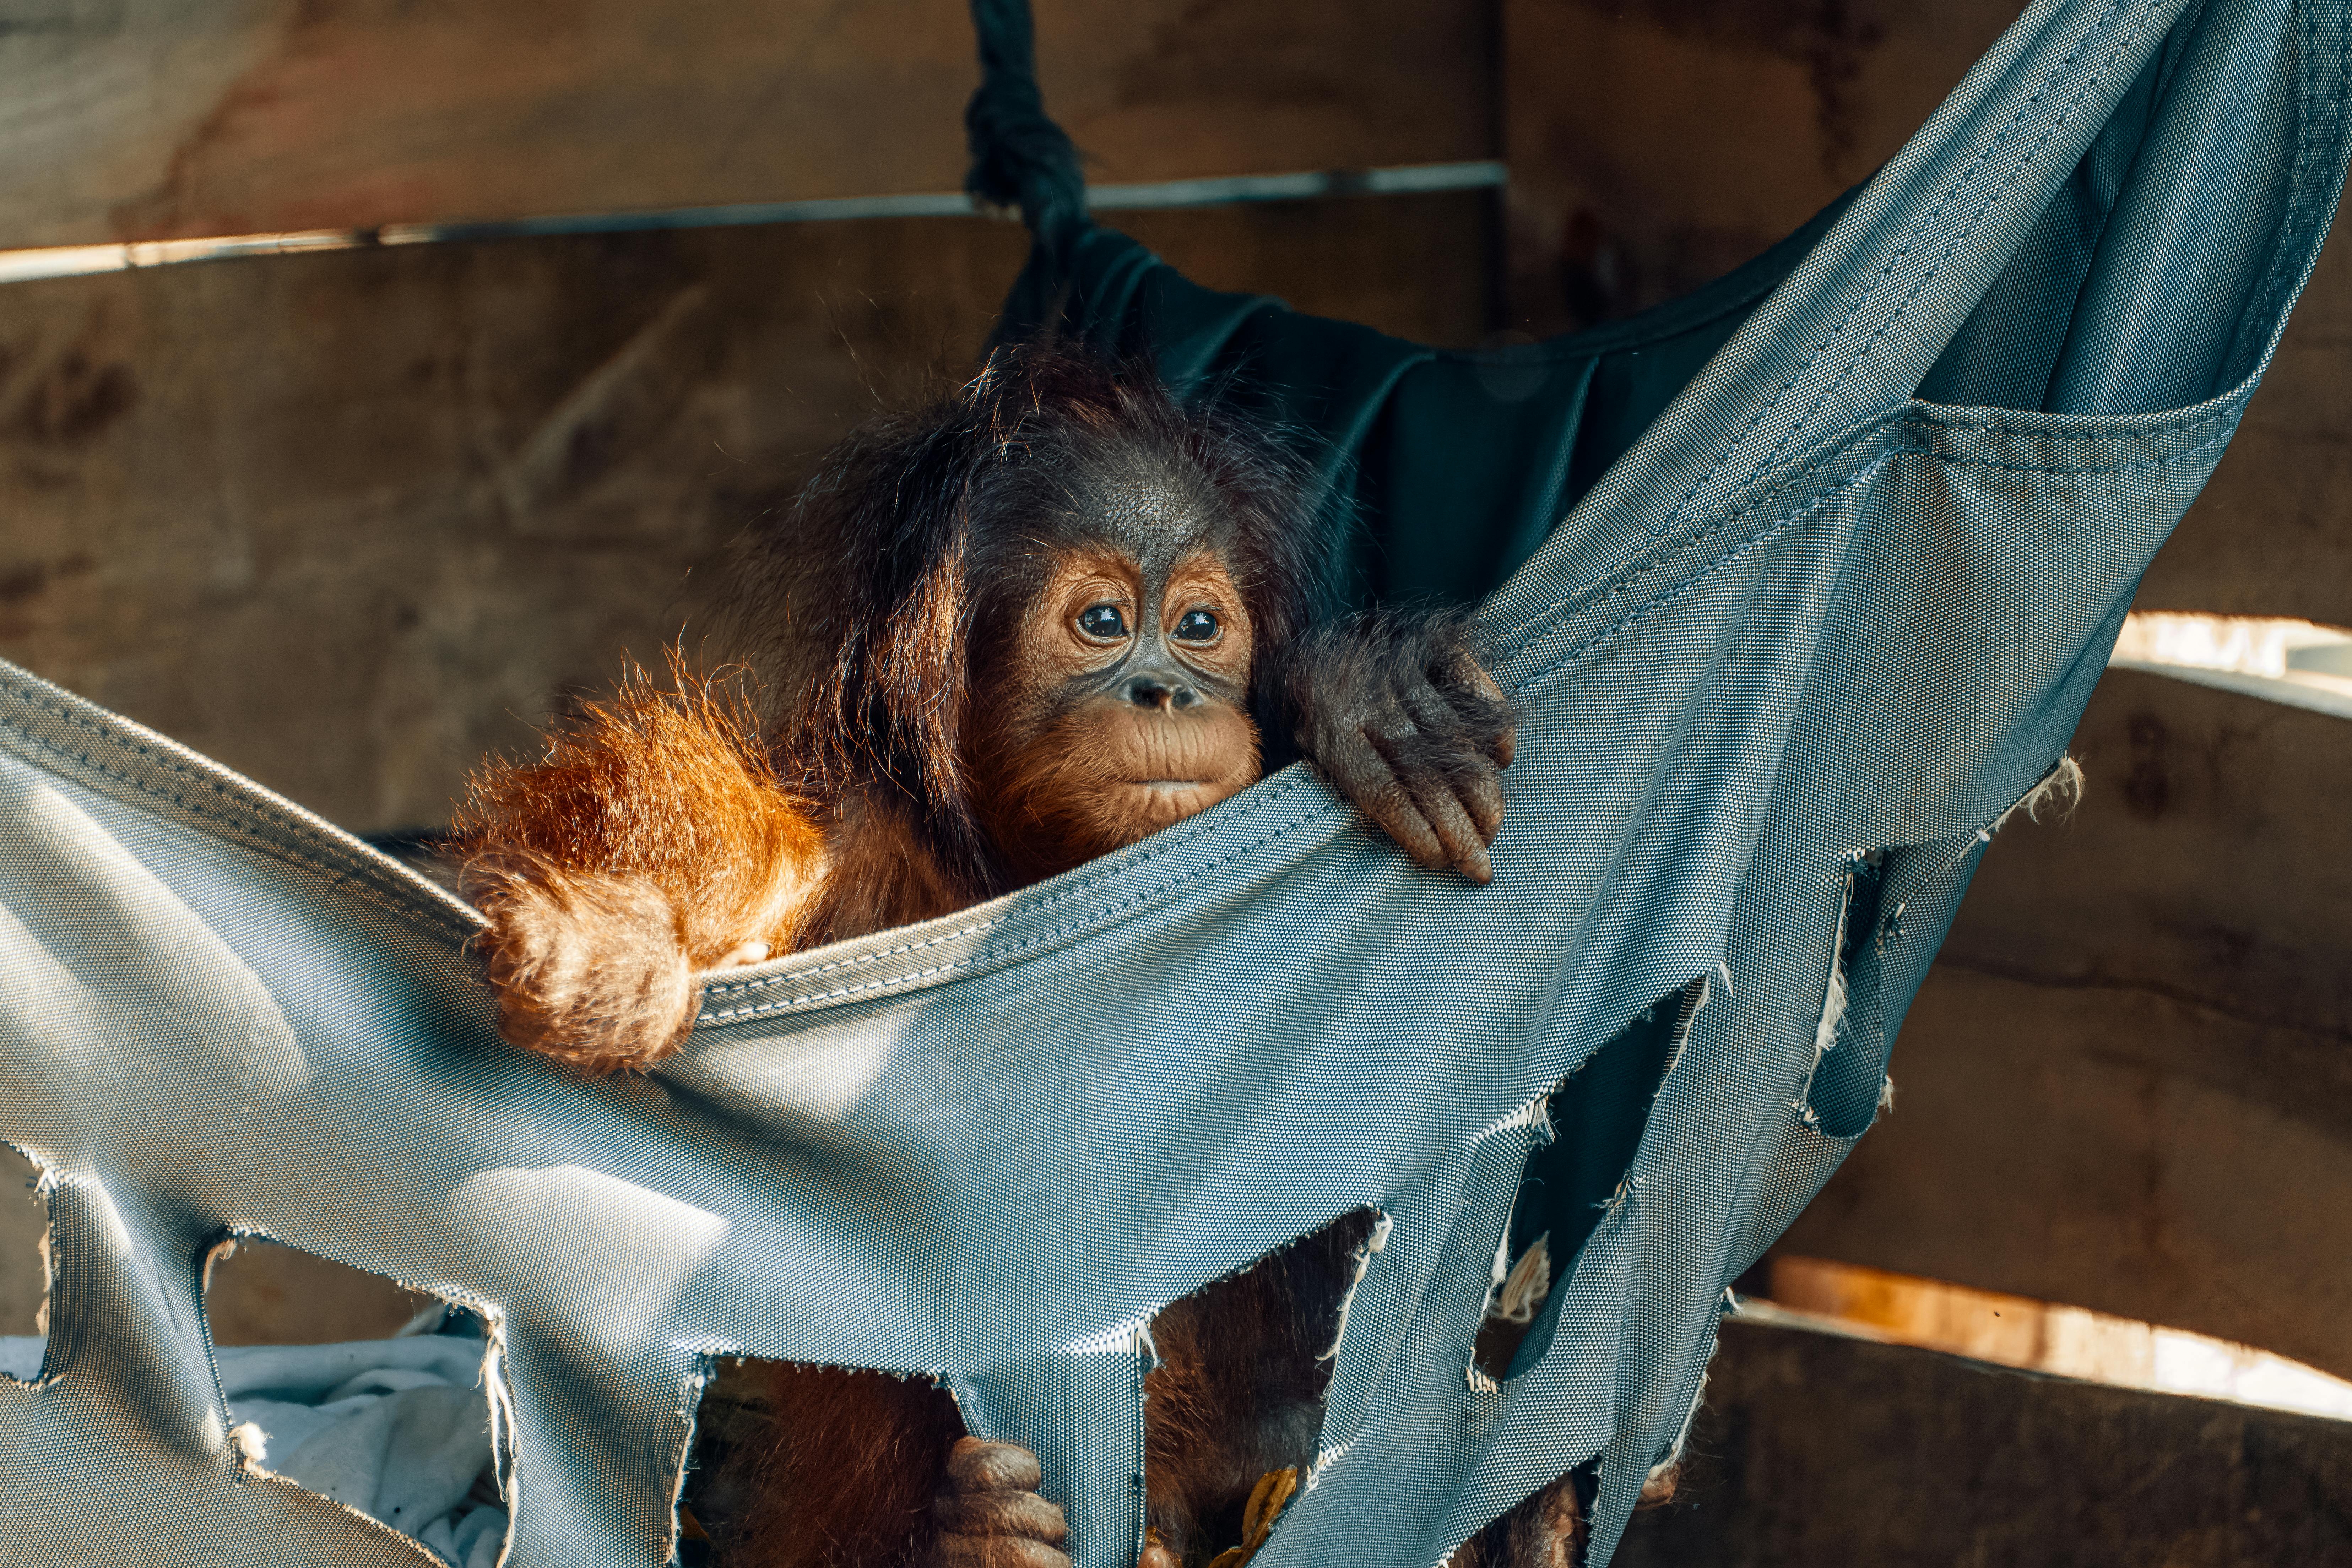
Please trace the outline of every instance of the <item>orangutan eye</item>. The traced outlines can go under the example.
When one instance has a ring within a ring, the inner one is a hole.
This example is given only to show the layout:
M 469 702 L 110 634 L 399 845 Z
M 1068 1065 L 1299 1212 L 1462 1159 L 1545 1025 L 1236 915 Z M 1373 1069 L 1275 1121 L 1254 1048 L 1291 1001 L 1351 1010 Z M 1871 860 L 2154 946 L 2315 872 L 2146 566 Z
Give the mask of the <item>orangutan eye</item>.
M 1186 613 L 1176 625 L 1171 635 L 1178 640 L 1202 642 L 1213 640 L 1220 634 L 1221 626 L 1215 616 L 1207 610 L 1195 609 Z
M 1119 638 L 1129 635 L 1122 613 L 1116 605 L 1099 604 L 1083 610 L 1077 617 L 1078 627 L 1089 636 L 1100 638 Z

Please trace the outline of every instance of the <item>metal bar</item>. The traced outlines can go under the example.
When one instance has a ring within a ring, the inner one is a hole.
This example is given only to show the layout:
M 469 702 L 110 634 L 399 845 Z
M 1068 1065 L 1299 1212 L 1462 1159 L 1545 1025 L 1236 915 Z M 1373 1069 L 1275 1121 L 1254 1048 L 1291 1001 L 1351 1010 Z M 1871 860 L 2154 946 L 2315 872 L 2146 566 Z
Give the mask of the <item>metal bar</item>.
M 962 193 L 916 194 L 739 204 L 613 213 L 544 216 L 473 222 L 392 224 L 371 229 L 332 229 L 0 251 L 0 284 L 215 260 L 382 247 L 531 237 L 880 218 L 991 216 Z M 1507 184 L 1507 165 L 1494 160 L 1343 171 L 1230 176 L 1093 186 L 1088 192 L 1090 207 L 1103 212 L 1224 205 L 1256 202 L 1487 189 Z
M 2129 616 L 2109 659 L 2109 667 L 2159 675 L 2352 720 L 2352 632 L 2295 619 L 2172 612 L 2135 612 Z

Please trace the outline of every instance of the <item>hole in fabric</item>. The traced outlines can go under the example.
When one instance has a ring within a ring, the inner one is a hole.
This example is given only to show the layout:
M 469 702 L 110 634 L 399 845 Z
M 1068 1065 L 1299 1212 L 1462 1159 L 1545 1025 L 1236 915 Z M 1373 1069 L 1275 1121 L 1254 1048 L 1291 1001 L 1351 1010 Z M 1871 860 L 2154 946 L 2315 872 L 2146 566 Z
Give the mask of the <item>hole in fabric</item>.
M 2170 1329 L 2079 1308 L 1812 1258 L 1776 1254 L 1750 1275 L 1759 1295 L 1741 1300 L 1738 1316 L 1933 1350 L 2004 1366 L 2114 1386 L 2208 1398 L 2338 1419 L 2352 1419 L 2352 1384 L 2270 1352 L 2183 1330 Z
M 499 1479 L 495 1363 L 488 1327 L 478 1315 L 375 1277 L 261 1239 L 221 1242 L 205 1258 L 206 1313 L 235 1443 L 247 1463 L 372 1517 L 416 1541 L 454 1568 L 494 1568 L 505 1547 L 509 1519 Z
M 1675 1049 L 1688 1027 L 1697 992 L 1686 990 L 1662 998 L 1608 1041 L 1553 1090 L 1547 1106 L 1553 1139 L 1529 1154 L 1474 1353 L 1474 1371 L 1490 1379 L 1516 1375 L 1539 1360 L 1549 1342 L 1552 1317 L 1544 1308 L 1609 1209 L 1628 1199 L 1624 1183 Z
M 1319 1459 L 1328 1382 L 1356 1310 L 1357 1293 L 1390 1238 L 1389 1218 L 1370 1209 L 1356 1211 L 1163 1309 L 1150 1327 L 1159 1364 L 1145 1378 L 1148 1521 L 1181 1563 L 1205 1563 L 1232 1549 L 1254 1550 L 1271 1535 L 1287 1501 L 1307 1483 Z
M 1850 1012 L 1848 1004 L 1855 997 L 1856 964 L 1878 939 L 1883 893 L 1889 868 L 1885 851 L 1875 850 L 1856 856 L 1848 865 L 1836 952 L 1816 1023 L 1813 1062 L 1799 1100 L 1807 1121 L 1828 1138 L 1853 1138 L 1866 1131 L 1878 1116 L 1885 1084 L 1885 1041 L 1868 1003 L 1875 989 L 1861 991 L 1863 1008 Z
M 727 1564 L 737 1544 L 783 1539 L 824 1542 L 826 1559 L 840 1562 L 911 1561 L 926 1557 L 933 1497 L 942 1482 L 948 1449 L 966 1431 L 953 1398 L 943 1387 L 884 1373 L 731 1357 L 718 1363 L 701 1394 L 679 1496 L 677 1560 L 683 1568 Z M 761 1553 L 781 1562 L 792 1552 Z
M 1555 1279 L 1549 1232 L 1538 1235 L 1521 1250 L 1500 1260 L 1503 1278 L 1491 1291 L 1475 1343 L 1474 1364 L 1477 1372 L 1491 1381 L 1499 1377 L 1512 1367 L 1517 1352 L 1549 1296 Z
M 1181 1562 L 1204 1563 L 1222 1552 L 1265 1539 L 1318 1458 L 1324 1404 L 1350 1302 L 1388 1236 L 1384 1216 L 1360 1210 L 1165 1308 L 1150 1325 L 1158 1363 L 1145 1380 L 1151 1523 Z M 755 1361 L 722 1361 L 702 1394 L 680 1496 L 679 1559 L 688 1568 L 728 1562 L 731 1544 L 776 1536 L 824 1540 L 834 1561 L 903 1561 L 926 1556 L 933 1496 L 941 1489 L 948 1451 L 966 1429 L 950 1394 L 919 1380 Z
M 48 1286 L 47 1205 L 39 1190 L 39 1169 L 18 1152 L 0 1145 L 0 1371 L 27 1382 L 38 1376 L 45 1343 Z
M 780 1437 L 771 1388 L 780 1371 L 777 1363 L 730 1358 L 716 1364 L 699 1399 L 679 1499 L 677 1555 L 684 1568 L 725 1562 L 718 1543 L 740 1540 L 761 1499 L 762 1469 Z

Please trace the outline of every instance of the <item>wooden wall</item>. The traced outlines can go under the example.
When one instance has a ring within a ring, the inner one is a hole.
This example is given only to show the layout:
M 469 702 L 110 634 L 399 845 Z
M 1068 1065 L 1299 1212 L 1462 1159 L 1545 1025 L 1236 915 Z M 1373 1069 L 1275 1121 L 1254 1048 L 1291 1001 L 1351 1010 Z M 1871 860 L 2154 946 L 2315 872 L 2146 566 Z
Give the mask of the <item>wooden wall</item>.
M 2057 1300 L 2242 1342 L 2352 1376 L 2341 1305 L 2352 1296 L 2352 972 L 2344 910 L 2352 907 L 2352 853 L 2343 824 L 2343 783 L 2352 763 L 2352 723 L 2140 673 L 2116 671 L 2102 683 L 2076 738 L 2089 795 L 2069 822 L 2013 826 L 1996 841 L 1895 1049 L 1895 1107 L 1783 1241 L 1783 1248 Z
M 2242 1568 L 2245 1564 L 2337 1564 L 2352 1561 L 2352 1521 L 2339 1503 L 2352 1479 L 2352 1426 L 2346 1423 L 2031 1376 L 1931 1352 L 1736 1322 L 1725 1328 L 1675 1503 L 1634 1516 L 1613 1568 Z
M 362 250 L 46 281 L 0 291 L 0 654 L 195 746 L 356 830 L 439 823 L 465 768 L 488 749 L 517 747 L 567 693 L 604 686 L 623 647 L 650 659 L 697 605 L 696 567 L 788 488 L 807 456 L 924 381 L 971 364 L 1026 242 L 1016 224 L 926 218 Z M 1281 290 L 1414 336 L 1475 339 L 1486 280 L 1477 195 L 1149 214 L 1135 230 L 1203 276 Z
M 1511 174 L 1508 270 L 1513 326 L 1540 337 L 1667 300 L 1720 275 L 1782 237 L 1894 153 L 2023 6 L 2016 0 L 1943 0 L 1929 5 L 1875 0 L 1507 0 L 1504 110 Z
M 961 115 L 978 74 L 964 0 L 832 0 L 819 5 L 731 0 L 509 0 L 484 5 L 418 5 L 409 0 L 50 0 L 0 33 L 1 132 L 13 154 L 0 163 L 0 246 L 45 245 L 961 189 L 964 168 Z M 1445 161 L 1492 156 L 1492 12 L 1475 0 L 1036 0 L 1040 77 L 1054 110 L 1106 182 Z
M 409 247 L 58 280 L 0 291 L 0 653 L 150 723 L 361 831 L 436 824 L 471 760 L 530 742 L 529 725 L 676 634 L 698 603 L 693 567 L 782 492 L 809 454 L 925 378 L 970 365 L 1024 246 L 1016 225 L 935 219 Z M 978 74 L 960 0 L 856 0 L 821 6 L 547 0 L 469 8 L 349 0 L 228 5 L 58 5 L 40 24 L 0 30 L 0 247 L 958 188 L 963 165 L 961 112 Z M 1045 88 L 1105 179 L 1454 160 L 1491 154 L 1493 26 L 1483 5 L 1327 0 L 1274 9 L 1215 0 L 1037 7 Z M 1475 341 L 1486 326 L 1494 273 L 1485 197 L 1436 196 L 1145 216 L 1135 229 L 1202 275 L 1442 342 Z
M 147 721 L 362 831 L 436 823 L 467 763 L 679 631 L 714 547 L 786 489 L 810 453 L 885 401 L 970 363 L 1023 248 L 1017 228 L 981 219 L 926 219 L 450 245 L 257 260 L 21 285 L 0 291 L 0 653 Z M 2352 922 L 2340 800 L 2352 734 L 2341 722 L 2137 674 L 2105 682 L 2078 738 L 2091 794 L 2072 822 L 2004 833 L 1895 1053 L 1897 1106 L 1790 1237 L 1790 1248 L 2204 1330 L 2352 1373 L 2335 1314 L 2352 1290 Z M 1507 156 L 1507 206 L 1474 193 L 1139 216 L 1129 226 L 1198 277 L 1444 343 L 1562 331 L 1667 299 L 1763 247 L 1888 156 L 2017 10 L 2015 0 L 1039 0 L 1045 89 L 1106 181 Z M 955 188 L 971 45 L 955 0 L 835 0 L 824 5 L 542 0 L 468 8 L 369 0 L 61 0 L 0 36 L 0 246 Z M 2221 471 L 2147 580 L 2143 606 L 2351 620 L 2352 260 L 2336 243 Z M 0 1278 L 27 1254 L 0 1234 Z

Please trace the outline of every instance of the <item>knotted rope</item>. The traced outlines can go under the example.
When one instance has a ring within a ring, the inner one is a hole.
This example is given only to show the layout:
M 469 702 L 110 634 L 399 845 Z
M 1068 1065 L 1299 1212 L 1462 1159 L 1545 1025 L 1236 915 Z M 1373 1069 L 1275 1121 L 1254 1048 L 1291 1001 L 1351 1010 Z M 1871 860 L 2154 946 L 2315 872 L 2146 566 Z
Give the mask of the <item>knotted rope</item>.
M 1034 70 L 1034 27 L 1028 0 L 971 0 L 983 79 L 968 105 L 965 119 L 972 160 L 965 189 L 980 202 L 1019 208 L 1024 224 L 1042 245 L 1055 249 L 1088 224 L 1085 181 L 1076 144 L 1045 110 Z

